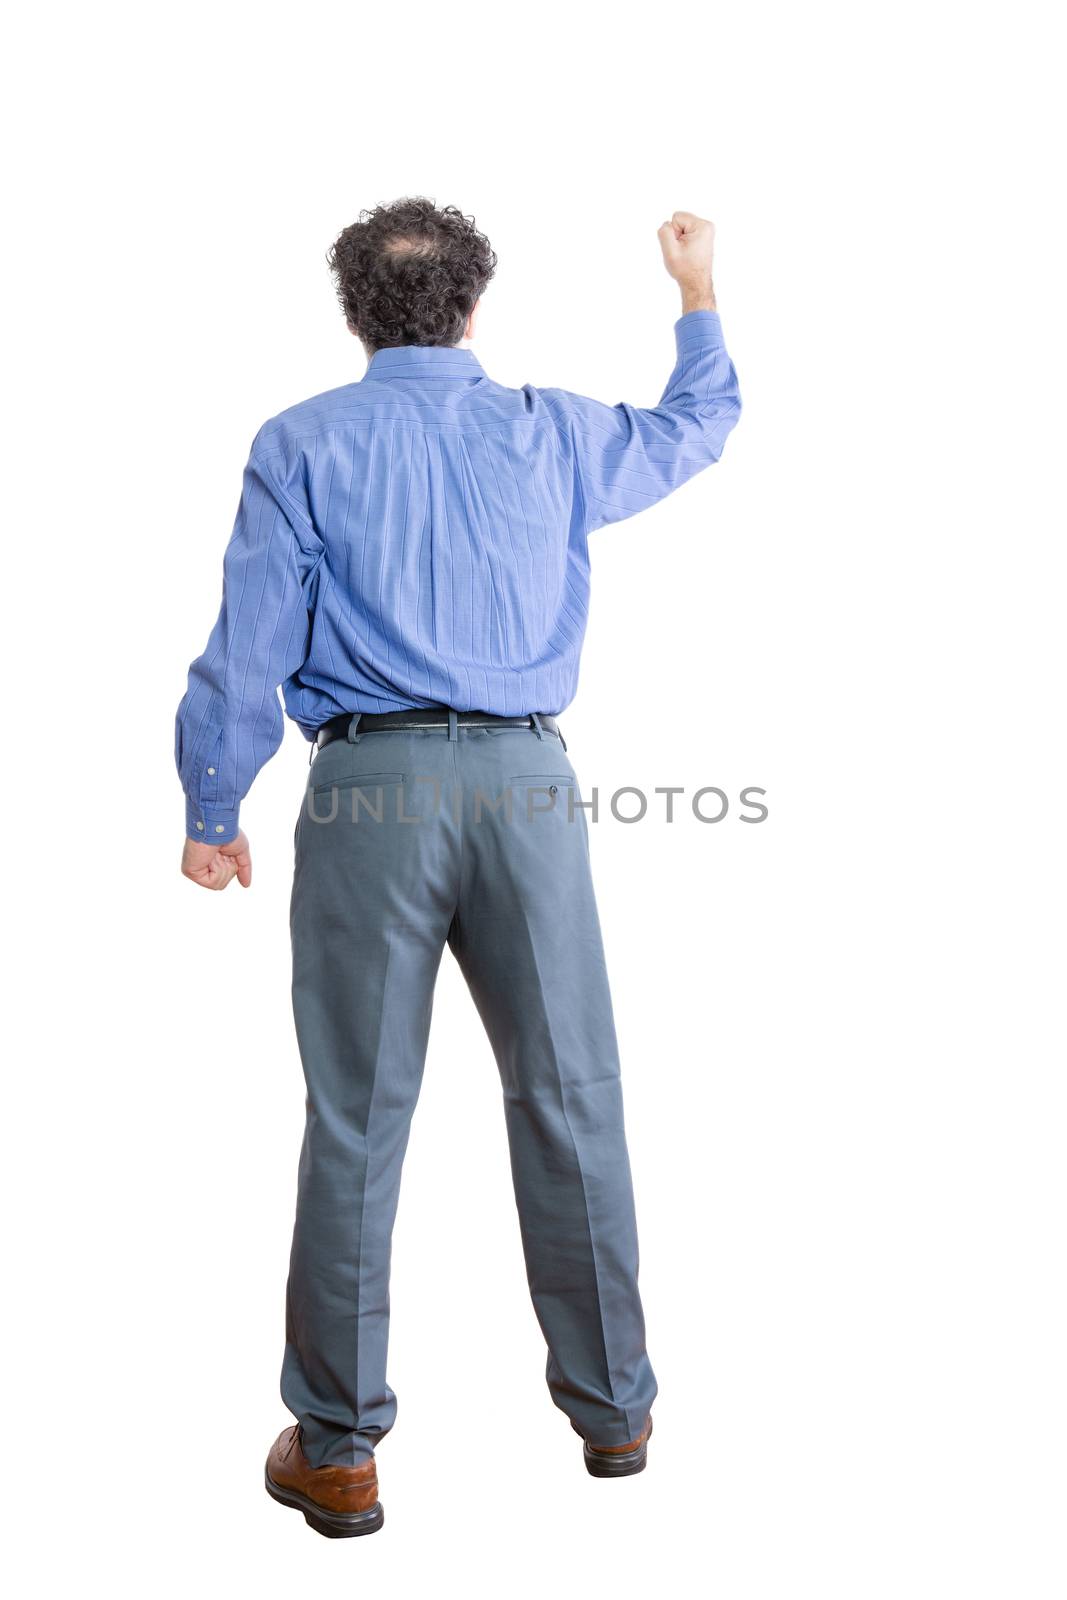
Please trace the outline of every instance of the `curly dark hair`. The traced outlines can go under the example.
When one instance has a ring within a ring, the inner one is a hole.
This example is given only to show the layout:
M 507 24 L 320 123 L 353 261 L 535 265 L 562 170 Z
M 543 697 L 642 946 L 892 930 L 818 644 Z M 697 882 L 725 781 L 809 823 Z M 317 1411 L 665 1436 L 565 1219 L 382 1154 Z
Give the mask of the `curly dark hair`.
M 473 219 L 452 206 L 438 207 L 429 199 L 417 195 L 361 212 L 358 221 L 343 230 L 329 251 L 326 261 L 335 277 L 338 298 L 348 323 L 370 350 L 411 344 L 453 346 L 462 338 L 468 315 L 494 273 L 498 260 L 486 237 L 477 230 Z

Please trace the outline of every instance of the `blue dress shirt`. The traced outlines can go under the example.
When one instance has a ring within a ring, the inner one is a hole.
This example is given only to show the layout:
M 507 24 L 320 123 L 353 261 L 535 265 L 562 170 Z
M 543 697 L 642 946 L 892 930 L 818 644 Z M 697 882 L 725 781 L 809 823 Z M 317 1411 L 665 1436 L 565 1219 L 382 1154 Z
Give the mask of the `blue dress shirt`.
M 677 360 L 658 406 L 642 409 L 624 402 L 613 406 L 557 388 L 508 388 L 491 380 L 468 347 L 407 346 L 377 350 L 361 380 L 304 401 L 266 422 L 253 440 L 234 528 L 224 559 L 222 606 L 206 648 L 193 664 L 176 719 L 176 763 L 187 799 L 187 836 L 220 845 L 237 836 L 239 806 L 260 767 L 277 751 L 284 727 L 277 689 L 283 687 L 285 710 L 308 737 L 337 713 L 441 705 L 508 715 L 560 711 L 574 699 L 589 590 L 588 532 L 649 507 L 717 459 L 741 409 L 738 385 L 715 311 L 691 311 L 674 322 Z

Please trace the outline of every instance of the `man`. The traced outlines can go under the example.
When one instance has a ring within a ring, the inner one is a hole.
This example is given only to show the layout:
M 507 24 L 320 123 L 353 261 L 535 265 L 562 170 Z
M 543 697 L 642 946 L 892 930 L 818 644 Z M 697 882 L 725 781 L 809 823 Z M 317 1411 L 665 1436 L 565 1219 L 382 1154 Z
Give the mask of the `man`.
M 250 850 L 237 818 L 241 800 L 282 737 L 281 684 L 287 713 L 317 746 L 298 826 L 291 914 L 294 1016 L 308 1094 L 288 1288 L 282 1397 L 296 1420 L 267 1457 L 266 1489 L 327 1536 L 361 1535 L 382 1526 L 374 1449 L 394 1424 L 397 1400 L 386 1379 L 391 1237 L 409 1128 L 421 1081 L 436 973 L 446 943 L 458 960 L 488 1032 L 501 1074 L 516 1200 L 531 1296 L 547 1345 L 550 1395 L 581 1436 L 588 1472 L 606 1478 L 643 1470 L 657 1385 L 645 1346 L 636 1228 L 613 1016 L 590 872 L 585 811 L 556 716 L 574 696 L 589 591 L 588 533 L 650 506 L 717 459 L 741 409 L 735 373 L 724 346 L 712 283 L 713 225 L 684 211 L 658 229 L 665 266 L 682 291 L 675 366 L 657 407 L 611 406 L 559 389 L 507 388 L 489 379 L 470 347 L 481 296 L 497 265 L 490 244 L 458 210 L 415 197 L 365 213 L 337 239 L 329 258 L 347 323 L 370 358 L 365 378 L 296 405 L 263 425 L 252 445 L 234 532 L 225 557 L 223 608 L 177 713 L 176 759 L 187 802 L 184 875 L 210 890 L 252 881 Z

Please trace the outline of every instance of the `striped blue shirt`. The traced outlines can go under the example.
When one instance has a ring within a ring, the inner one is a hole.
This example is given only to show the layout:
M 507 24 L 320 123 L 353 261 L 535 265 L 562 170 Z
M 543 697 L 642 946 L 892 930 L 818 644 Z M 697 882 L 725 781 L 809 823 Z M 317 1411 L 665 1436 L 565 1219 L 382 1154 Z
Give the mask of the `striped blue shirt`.
M 304 401 L 266 422 L 253 441 L 232 536 L 224 557 L 222 606 L 205 651 L 193 662 L 176 720 L 176 763 L 186 796 L 188 837 L 223 844 L 237 835 L 239 803 L 282 739 L 281 686 L 286 711 L 310 740 L 323 722 L 340 713 L 439 705 L 511 715 L 560 711 L 574 699 L 590 586 L 587 533 L 649 507 L 717 459 L 740 411 L 739 390 L 716 312 L 692 310 L 675 321 L 676 362 L 658 406 L 609 405 L 558 388 L 506 387 L 489 379 L 470 347 L 410 346 L 375 351 L 361 380 Z

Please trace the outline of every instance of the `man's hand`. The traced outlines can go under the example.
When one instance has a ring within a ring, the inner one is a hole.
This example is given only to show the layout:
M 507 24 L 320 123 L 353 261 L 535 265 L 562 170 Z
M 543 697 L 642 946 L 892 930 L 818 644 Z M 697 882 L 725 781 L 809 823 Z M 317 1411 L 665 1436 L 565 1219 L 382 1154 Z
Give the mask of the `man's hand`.
M 236 838 L 228 843 L 216 846 L 189 839 L 185 841 L 181 866 L 182 874 L 205 889 L 220 890 L 226 888 L 234 876 L 243 887 L 250 887 L 252 869 L 249 843 L 243 832 L 239 831 Z
M 678 282 L 682 292 L 683 313 L 697 309 L 716 310 L 716 304 L 712 280 L 712 267 L 715 232 L 714 223 L 688 212 L 676 211 L 670 220 L 663 223 L 658 232 L 665 265 L 669 275 Z

